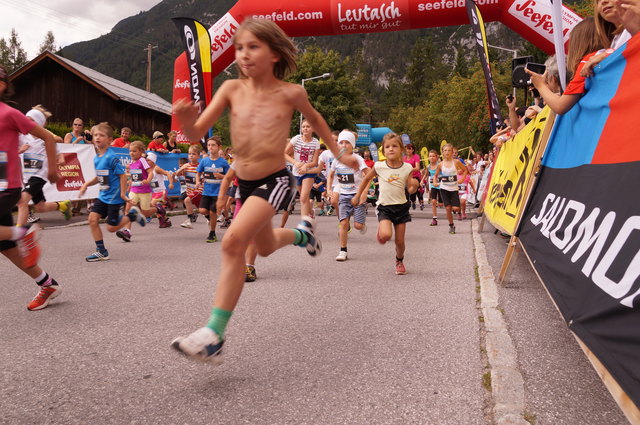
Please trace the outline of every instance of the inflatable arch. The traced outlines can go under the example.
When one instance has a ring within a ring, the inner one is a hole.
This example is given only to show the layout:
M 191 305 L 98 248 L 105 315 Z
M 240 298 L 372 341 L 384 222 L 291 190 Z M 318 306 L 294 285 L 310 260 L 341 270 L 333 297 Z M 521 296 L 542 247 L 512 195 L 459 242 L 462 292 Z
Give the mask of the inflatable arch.
M 243 20 L 248 17 L 274 20 L 290 37 L 381 32 L 469 24 L 465 0 L 307 0 L 301 3 L 288 0 L 240 0 L 209 29 L 212 42 L 212 76 L 219 74 L 234 60 L 234 51 L 231 41 L 232 36 Z M 485 22 L 500 21 L 520 35 L 549 54 L 554 53 L 550 0 L 476 0 Z M 174 62 L 174 80 L 173 101 L 190 96 L 189 73 L 184 52 Z M 565 46 L 571 29 L 582 19 L 571 10 L 563 7 L 564 38 Z M 185 141 L 184 136 L 179 132 L 178 141 Z M 179 129 L 174 117 L 172 128 Z

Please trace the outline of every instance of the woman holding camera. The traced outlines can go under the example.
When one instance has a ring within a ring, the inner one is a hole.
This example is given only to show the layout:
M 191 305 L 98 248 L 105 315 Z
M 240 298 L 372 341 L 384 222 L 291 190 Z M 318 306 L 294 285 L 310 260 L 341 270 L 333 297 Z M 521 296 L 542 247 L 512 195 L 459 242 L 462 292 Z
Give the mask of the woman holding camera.
M 91 144 L 92 138 L 90 132 L 84 129 L 84 124 L 82 118 L 75 118 L 72 127 L 72 131 L 66 134 L 64 138 L 64 143 L 79 144 Z

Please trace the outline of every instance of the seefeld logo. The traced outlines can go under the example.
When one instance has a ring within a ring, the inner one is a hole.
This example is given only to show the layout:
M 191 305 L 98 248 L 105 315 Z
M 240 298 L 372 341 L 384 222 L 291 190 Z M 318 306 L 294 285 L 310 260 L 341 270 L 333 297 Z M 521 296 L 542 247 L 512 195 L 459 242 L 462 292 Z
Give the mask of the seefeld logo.
M 178 79 L 175 81 L 174 88 L 179 88 L 183 89 L 190 88 L 190 82 L 187 80 L 182 81 L 179 79 Z
M 525 0 L 524 2 L 516 1 L 509 7 L 509 12 L 514 16 L 548 39 L 552 41 L 553 28 L 552 17 L 550 13 L 550 6 L 546 4 L 539 4 L 534 0 Z M 571 28 L 564 27 L 563 34 L 566 37 Z
M 222 55 L 232 44 L 232 38 L 239 26 L 239 24 L 235 18 L 229 13 L 228 13 L 215 23 L 209 31 L 211 36 L 212 44 L 212 62 Z

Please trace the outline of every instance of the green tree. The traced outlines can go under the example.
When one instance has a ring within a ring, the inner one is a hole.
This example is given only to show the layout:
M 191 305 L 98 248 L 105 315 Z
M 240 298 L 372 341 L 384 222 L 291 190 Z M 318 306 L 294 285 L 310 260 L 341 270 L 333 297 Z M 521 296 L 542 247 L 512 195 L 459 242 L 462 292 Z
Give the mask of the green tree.
M 355 71 L 349 58 L 342 58 L 336 51 L 330 50 L 326 52 L 317 47 L 311 47 L 298 58 L 298 69 L 286 80 L 299 85 L 303 78 L 309 78 L 328 73 L 332 74 L 330 78 L 320 78 L 306 83 L 305 87 L 311 103 L 321 114 L 332 129 L 340 130 L 344 128 L 355 129 L 355 123 L 367 112 L 363 99 L 363 92 L 359 87 L 361 75 Z M 292 134 L 297 134 L 299 130 L 299 115 L 295 114 L 292 123 Z
M 477 70 L 467 77 L 456 75 L 447 80 L 443 80 L 435 83 L 427 98 L 420 105 L 413 107 L 399 106 L 394 108 L 389 118 L 388 125 L 396 131 L 409 133 L 413 143 L 420 147 L 425 146 L 430 149 L 439 149 L 440 143 L 443 139 L 459 147 L 472 146 L 477 150 L 485 150 L 489 145 L 488 140 L 490 136 L 487 95 L 483 72 L 478 63 L 471 68 Z M 498 99 L 503 99 L 510 91 L 510 68 L 492 63 L 492 73 Z
M 405 75 L 406 82 L 403 88 L 402 103 L 413 106 L 420 104 L 429 92 L 434 83 L 448 75 L 448 70 L 441 60 L 435 47 L 431 37 L 420 37 L 415 41 L 410 57 L 410 64 Z
M 45 37 L 45 38 L 39 48 L 39 54 L 43 53 L 47 51 L 54 53 L 58 50 L 57 46 L 56 45 L 55 37 L 52 31 L 48 31 Z
M 13 72 L 27 63 L 27 58 L 25 50 L 21 47 L 21 43 L 19 40 L 17 32 L 12 28 L 11 34 L 8 40 L 0 39 L 0 63 L 6 68 L 9 73 Z

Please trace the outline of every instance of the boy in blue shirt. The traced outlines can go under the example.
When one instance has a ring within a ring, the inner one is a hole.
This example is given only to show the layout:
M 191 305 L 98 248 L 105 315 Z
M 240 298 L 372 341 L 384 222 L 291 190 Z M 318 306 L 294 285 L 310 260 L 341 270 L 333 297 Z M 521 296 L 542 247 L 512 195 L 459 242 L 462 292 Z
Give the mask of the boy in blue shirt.
M 108 232 L 115 232 L 129 223 L 137 221 L 141 226 L 145 226 L 145 219 L 135 206 L 124 216 L 120 216 L 120 210 L 124 203 L 130 201 L 127 195 L 127 182 L 125 170 L 117 156 L 109 149 L 113 138 L 113 129 L 108 123 L 100 123 L 92 128 L 93 142 L 97 152 L 94 162 L 96 173 L 96 177 L 84 183 L 79 192 L 81 197 L 89 186 L 99 183 L 100 187 L 99 197 L 94 203 L 88 218 L 89 226 L 96 245 L 96 252 L 86 257 L 87 262 L 105 261 L 109 259 L 109 254 L 104 244 L 102 231 L 99 226 L 100 218 L 106 218 Z
M 220 151 L 222 144 L 220 137 L 216 136 L 207 139 L 207 148 L 209 156 L 201 160 L 197 168 L 196 181 L 196 186 L 200 186 L 201 182 L 204 181 L 204 187 L 201 200 L 199 206 L 200 213 L 209 217 L 210 232 L 205 242 L 212 243 L 218 241 L 215 231 L 217 220 L 216 204 L 218 199 L 221 182 L 230 167 L 227 161 L 220 157 Z

